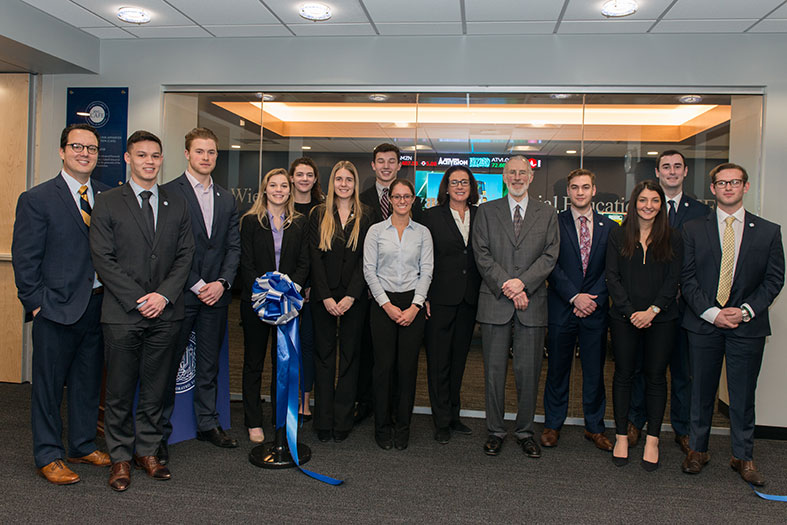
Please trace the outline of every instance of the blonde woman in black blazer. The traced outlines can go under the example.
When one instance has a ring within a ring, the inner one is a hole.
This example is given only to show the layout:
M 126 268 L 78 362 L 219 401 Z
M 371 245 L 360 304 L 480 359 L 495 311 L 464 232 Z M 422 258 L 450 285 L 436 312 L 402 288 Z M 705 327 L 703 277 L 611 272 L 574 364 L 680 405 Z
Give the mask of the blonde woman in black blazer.
M 244 359 L 242 383 L 245 425 L 249 428 L 249 439 L 256 443 L 264 441 L 262 426 L 263 417 L 260 396 L 262 371 L 270 332 L 273 332 L 271 358 L 271 398 L 273 402 L 272 418 L 275 424 L 276 333 L 272 326 L 261 321 L 252 307 L 251 291 L 254 280 L 269 271 L 278 271 L 288 276 L 300 290 L 308 278 L 309 266 L 308 237 L 306 218 L 295 211 L 287 169 L 275 169 L 267 172 L 260 185 L 257 199 L 241 221 L 241 250 L 240 273 L 242 289 L 240 309 L 244 335 Z
M 337 443 L 346 439 L 353 425 L 353 410 L 358 378 L 359 355 L 362 329 L 369 303 L 363 273 L 363 243 L 371 221 L 371 210 L 360 202 L 357 170 L 351 162 L 341 161 L 334 166 L 329 179 L 326 202 L 316 207 L 310 217 L 311 281 L 311 297 L 315 334 L 315 415 L 313 424 L 319 440 L 325 442 L 333 438 Z M 339 373 L 336 377 L 337 341 L 335 335 L 339 324 Z

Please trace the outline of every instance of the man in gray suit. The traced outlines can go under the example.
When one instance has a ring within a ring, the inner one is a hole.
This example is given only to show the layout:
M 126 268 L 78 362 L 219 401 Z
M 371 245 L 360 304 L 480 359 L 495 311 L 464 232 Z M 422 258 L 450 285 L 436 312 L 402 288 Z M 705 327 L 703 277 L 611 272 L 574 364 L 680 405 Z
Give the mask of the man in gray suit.
M 184 315 L 184 287 L 191 268 L 194 246 L 188 205 L 182 197 L 157 185 L 157 176 L 163 160 L 160 139 L 147 131 L 137 131 L 128 138 L 125 160 L 131 170 L 128 184 L 101 193 L 93 210 L 90 232 L 90 244 L 94 266 L 105 288 L 101 317 L 103 328 L 107 369 L 105 415 L 105 435 L 112 463 L 109 484 L 116 491 L 125 491 L 130 483 L 131 460 L 156 480 L 170 479 L 170 471 L 157 460 L 156 452 L 162 439 L 163 406 L 172 358 Z M 138 383 L 139 391 L 135 417 L 131 413 Z
M 477 319 L 481 324 L 485 377 L 487 426 L 489 435 L 483 449 L 487 455 L 499 455 L 507 431 L 504 423 L 505 387 L 508 364 L 508 349 L 512 347 L 518 406 L 515 433 L 518 443 L 528 457 L 537 458 L 541 455 L 540 447 L 533 438 L 533 425 L 547 319 L 547 293 L 545 282 L 556 263 L 559 252 L 559 231 L 557 217 L 554 208 L 529 198 L 527 191 L 533 179 L 533 171 L 527 158 L 515 155 L 505 164 L 503 177 L 508 189 L 508 196 L 486 203 L 479 207 L 473 231 L 473 241 L 477 266 L 483 279 L 479 295 Z

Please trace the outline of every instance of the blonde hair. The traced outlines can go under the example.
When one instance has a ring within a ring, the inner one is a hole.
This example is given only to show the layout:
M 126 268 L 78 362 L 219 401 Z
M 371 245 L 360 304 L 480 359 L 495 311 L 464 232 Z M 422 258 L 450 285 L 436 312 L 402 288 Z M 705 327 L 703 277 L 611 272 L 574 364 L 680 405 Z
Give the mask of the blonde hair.
M 251 215 L 255 216 L 260 224 L 264 228 L 270 228 L 269 221 L 267 215 L 268 209 L 268 199 L 265 190 L 271 178 L 278 175 L 284 176 L 289 186 L 291 186 L 291 182 L 286 169 L 281 168 L 277 168 L 267 172 L 260 183 L 257 197 L 249 210 L 243 216 Z M 285 205 L 285 219 L 282 225 L 282 229 L 288 228 L 296 216 L 299 215 L 294 208 L 294 196 L 290 187 L 288 199 Z
M 354 187 L 352 201 L 353 215 L 354 224 L 346 245 L 349 248 L 354 251 L 357 249 L 361 223 L 362 213 L 362 207 L 359 195 L 359 181 L 356 167 L 349 161 L 339 161 L 334 166 L 331 172 L 328 183 L 328 189 L 324 206 L 320 225 L 320 241 L 318 247 L 321 251 L 327 251 L 331 249 L 333 237 L 336 230 L 336 225 L 334 217 L 334 211 L 336 210 L 335 197 L 335 176 L 338 171 L 342 169 L 349 171 L 354 176 Z

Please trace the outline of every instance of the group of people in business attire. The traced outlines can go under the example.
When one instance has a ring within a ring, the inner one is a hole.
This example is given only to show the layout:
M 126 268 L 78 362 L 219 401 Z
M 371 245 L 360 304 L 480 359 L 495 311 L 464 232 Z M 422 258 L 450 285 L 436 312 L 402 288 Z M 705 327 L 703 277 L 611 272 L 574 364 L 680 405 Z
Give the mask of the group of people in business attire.
M 722 360 L 726 355 L 734 469 L 754 485 L 765 483 L 753 462 L 754 392 L 768 326 L 768 308 L 784 283 L 784 259 L 779 227 L 743 210 L 742 199 L 749 186 L 745 169 L 725 163 L 711 171 L 710 187 L 718 204 L 714 213 L 681 192 L 687 169 L 682 154 L 671 150 L 658 157 L 657 180 L 636 184 L 622 228 L 592 209 L 596 175 L 585 169 L 573 170 L 566 179 L 571 208 L 561 213 L 527 195 L 534 175 L 528 158 L 511 156 L 502 172 L 508 195 L 478 207 L 478 183 L 465 166 L 451 166 L 440 180 L 438 205 L 426 211 L 411 182 L 398 176 L 401 154 L 394 144 L 380 144 L 373 152 L 374 185 L 361 193 L 357 168 L 348 160 L 334 164 L 323 195 L 316 164 L 306 157 L 264 174 L 253 206 L 240 219 L 231 193 L 213 182 L 219 139 L 207 128 L 195 128 L 185 136 L 186 172 L 167 185 L 156 184 L 163 157 L 159 138 L 142 130 L 130 135 L 125 159 L 131 170 L 128 183 L 112 190 L 89 178 L 97 162 L 99 135 L 92 127 L 82 124 L 64 128 L 59 152 L 64 164 L 58 176 L 23 193 L 19 198 L 12 251 L 19 297 L 33 324 L 33 398 L 31 403 L 35 462 L 41 475 L 54 484 L 76 483 L 80 477 L 63 462 L 110 466 L 109 487 L 120 492 L 130 487 L 132 463 L 156 480 L 170 479 L 168 446 L 178 367 L 192 331 L 196 334 L 196 388 L 194 407 L 199 439 L 227 449 L 239 444 L 220 427 L 216 406 L 217 360 L 227 325 L 227 309 L 238 275 L 244 343 L 243 390 L 244 421 L 251 443 L 264 442 L 261 375 L 270 345 L 272 418 L 276 419 L 276 333 L 251 307 L 254 280 L 272 270 L 288 275 L 306 301 L 300 330 L 305 363 L 301 373 L 302 421 L 311 418 L 319 442 L 344 442 L 356 423 L 373 413 L 375 442 L 384 450 L 408 448 L 421 344 L 425 345 L 434 437 L 441 445 L 472 430 L 460 420 L 462 379 L 476 321 L 480 323 L 483 350 L 487 430 L 484 453 L 498 456 L 508 432 L 504 419 L 506 375 L 512 360 L 517 396 L 516 441 L 528 457 L 541 457 L 541 447 L 556 447 L 567 413 L 569 376 L 577 342 L 582 365 L 585 437 L 623 467 L 643 425 L 633 414 L 644 411 L 647 435 L 641 465 L 650 472 L 659 466 L 658 440 L 666 404 L 666 367 L 672 370 L 673 425 L 686 456 L 682 471 L 697 474 L 709 460 L 707 440 Z M 605 390 L 603 374 L 609 326 L 615 357 L 614 393 L 615 443 L 604 435 Z M 546 335 L 549 343 L 544 429 L 537 441 L 533 424 Z M 94 442 L 103 364 L 106 368 L 105 433 L 109 454 L 99 451 Z M 62 443 L 60 409 L 65 384 L 70 387 L 68 453 Z M 314 414 L 306 396 L 314 388 Z M 685 413 L 683 435 L 676 419 Z

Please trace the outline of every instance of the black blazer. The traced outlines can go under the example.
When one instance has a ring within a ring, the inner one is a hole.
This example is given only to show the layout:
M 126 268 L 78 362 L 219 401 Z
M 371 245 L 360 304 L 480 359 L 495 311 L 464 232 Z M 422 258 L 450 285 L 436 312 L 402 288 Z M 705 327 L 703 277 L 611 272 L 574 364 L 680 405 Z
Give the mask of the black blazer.
M 241 301 L 251 302 L 252 286 L 256 278 L 260 277 L 269 271 L 276 271 L 274 244 L 273 236 L 270 226 L 263 227 L 255 215 L 246 215 L 241 220 L 240 234 L 241 242 L 240 274 L 241 280 Z M 278 271 L 286 275 L 295 283 L 301 287 L 305 285 L 309 272 L 309 254 L 308 227 L 306 219 L 303 215 L 297 215 L 283 233 L 280 260 Z
M 213 221 L 210 238 L 208 236 L 202 212 L 192 186 L 184 173 L 176 179 L 162 186 L 168 192 L 179 195 L 188 203 L 195 245 L 195 252 L 190 272 L 184 290 L 186 305 L 204 305 L 190 289 L 202 278 L 207 284 L 222 278 L 232 285 L 236 276 L 240 258 L 240 239 L 238 213 L 235 200 L 231 193 L 214 182 L 213 193 L 214 198 Z M 232 294 L 226 291 L 213 307 L 226 307 L 232 299 Z
M 678 206 L 676 212 L 676 219 L 674 227 L 675 229 L 680 231 L 685 223 L 698 218 L 707 216 L 710 211 L 709 207 L 693 198 L 689 197 L 684 192 L 680 203 Z
M 665 322 L 677 319 L 679 313 L 676 299 L 680 277 L 683 257 L 683 244 L 679 233 L 673 229 L 670 239 L 674 256 L 669 262 L 656 262 L 651 249 L 647 251 L 645 264 L 642 263 L 643 251 L 639 242 L 632 257 L 628 258 L 621 255 L 625 232 L 622 227 L 611 232 L 608 240 L 606 258 L 606 277 L 609 294 L 612 299 L 612 305 L 609 316 L 628 319 L 633 312 L 646 310 L 650 305 L 657 305 L 662 311 L 654 318 L 653 322 Z
M 19 300 L 23 303 L 27 321 L 32 319 L 32 311 L 41 306 L 39 314 L 45 318 L 61 324 L 74 324 L 84 314 L 91 296 L 94 279 L 94 269 L 89 248 L 89 232 L 62 175 L 58 174 L 55 178 L 40 184 L 21 194 L 17 204 L 12 243 L 12 261 Z M 91 181 L 95 197 L 110 188 L 95 179 Z
M 433 275 L 428 295 L 428 300 L 441 305 L 458 305 L 463 300 L 470 304 L 477 305 L 481 278 L 476 265 L 473 251 L 472 234 L 473 224 L 477 210 L 477 206 L 469 206 L 470 220 L 470 235 L 466 247 L 448 204 L 427 209 L 423 217 L 423 223 L 429 230 L 432 236 L 434 251 L 434 266 Z
M 573 306 L 569 301 L 580 292 L 598 296 L 595 300 L 598 306 L 594 312 L 583 320 L 583 324 L 601 327 L 605 324 L 609 301 L 605 271 L 608 239 L 611 232 L 618 229 L 618 225 L 610 219 L 594 211 L 593 216 L 593 231 L 590 255 L 586 271 L 583 275 L 580 249 L 572 210 L 568 209 L 558 214 L 558 221 L 560 229 L 560 253 L 556 265 L 548 279 L 548 314 L 549 324 L 561 326 L 568 322 L 573 314 Z
M 376 183 L 373 183 L 371 187 L 360 193 L 359 197 L 362 203 L 370 207 L 372 214 L 371 224 L 382 222 L 382 212 L 376 187 Z M 414 221 L 423 224 L 424 217 L 424 203 L 420 197 L 416 197 L 413 202 L 412 211 L 412 217 Z
M 365 237 L 372 220 L 371 208 L 363 204 L 358 242 L 354 251 L 346 245 L 357 218 L 353 215 L 342 230 L 338 212 L 334 212 L 335 228 L 330 251 L 323 251 L 319 249 L 321 222 L 326 209 L 324 204 L 320 204 L 312 212 L 309 219 L 311 262 L 311 300 L 320 301 L 329 297 L 338 301 L 347 296 L 359 299 L 365 291 L 366 286 L 363 274 L 363 249 Z
M 738 307 L 746 302 L 752 309 L 755 317 L 749 322 L 740 324 L 733 332 L 740 337 L 763 337 L 771 334 L 769 321 L 768 308 L 783 287 L 784 281 L 785 263 L 780 226 L 746 211 L 740 249 L 728 305 Z M 683 232 L 685 251 L 681 288 L 683 298 L 688 306 L 684 316 L 682 326 L 693 333 L 711 334 L 716 327 L 699 317 L 707 309 L 718 305 L 715 300 L 721 264 L 721 247 L 716 213 L 711 213 L 703 220 L 698 220 L 685 224 Z
M 104 192 L 96 199 L 91 221 L 90 242 L 93 262 L 99 277 L 105 288 L 102 310 L 102 323 L 134 324 L 144 319 L 137 309 L 137 299 L 151 292 L 157 292 L 169 300 L 159 319 L 167 321 L 181 320 L 184 316 L 184 304 L 183 289 L 190 271 L 194 250 L 194 243 L 191 227 L 191 220 L 186 202 L 182 197 L 159 186 L 158 213 L 155 235 L 152 240 L 147 232 L 139 201 L 128 183 Z

